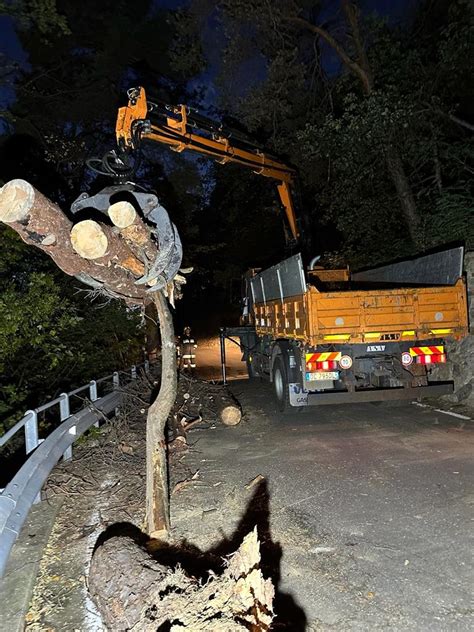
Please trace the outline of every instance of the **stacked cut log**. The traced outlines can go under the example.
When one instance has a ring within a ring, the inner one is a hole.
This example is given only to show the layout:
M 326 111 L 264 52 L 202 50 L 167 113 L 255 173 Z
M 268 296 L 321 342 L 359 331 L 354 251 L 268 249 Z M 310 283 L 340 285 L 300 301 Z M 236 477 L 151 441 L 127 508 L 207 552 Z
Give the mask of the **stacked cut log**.
M 17 232 L 23 241 L 36 247 L 48 254 L 64 272 L 96 287 L 103 287 L 112 295 L 122 298 L 129 304 L 143 304 L 146 294 L 146 287 L 136 285 L 135 281 L 144 274 L 145 268 L 140 256 L 141 251 L 151 258 L 156 257 L 157 249 L 148 229 L 131 205 L 127 203 L 117 203 L 111 206 L 110 218 L 116 226 L 111 226 L 89 219 L 73 224 L 55 203 L 50 201 L 25 180 L 11 180 L 0 189 L 0 220 Z

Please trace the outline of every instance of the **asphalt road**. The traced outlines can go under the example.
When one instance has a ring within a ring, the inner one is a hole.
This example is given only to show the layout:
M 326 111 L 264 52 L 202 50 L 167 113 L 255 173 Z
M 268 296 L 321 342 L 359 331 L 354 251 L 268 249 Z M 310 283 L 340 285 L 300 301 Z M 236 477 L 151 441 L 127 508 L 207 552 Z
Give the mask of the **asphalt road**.
M 220 532 L 226 542 L 257 523 L 262 534 L 264 563 L 278 583 L 277 620 L 289 630 L 474 630 L 472 592 L 474 576 L 472 550 L 474 487 L 472 452 L 474 437 L 474 422 L 408 403 L 394 409 L 368 404 L 323 407 L 284 416 L 276 410 L 270 387 L 257 381 L 239 380 L 230 383 L 246 414 L 241 425 L 233 428 L 218 427 L 195 435 L 198 447 L 185 458 L 190 471 L 199 468 L 201 484 L 175 501 L 175 524 L 181 535 L 205 547 L 221 550 L 213 534 Z M 259 474 L 265 479 L 246 491 L 245 485 Z M 204 507 L 201 522 L 196 519 Z

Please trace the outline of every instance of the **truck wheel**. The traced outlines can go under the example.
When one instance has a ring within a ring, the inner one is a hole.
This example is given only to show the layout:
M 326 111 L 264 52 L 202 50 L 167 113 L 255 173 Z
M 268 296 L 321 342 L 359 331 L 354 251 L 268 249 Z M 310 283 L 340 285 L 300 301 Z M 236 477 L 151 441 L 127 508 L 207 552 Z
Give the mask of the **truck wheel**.
M 287 411 L 290 407 L 289 398 L 288 382 L 284 363 L 281 357 L 276 357 L 273 368 L 273 384 L 275 396 L 277 401 L 279 410 L 283 412 Z
M 253 379 L 259 377 L 258 373 L 255 369 L 254 363 L 247 360 L 246 362 L 247 372 L 250 379 Z

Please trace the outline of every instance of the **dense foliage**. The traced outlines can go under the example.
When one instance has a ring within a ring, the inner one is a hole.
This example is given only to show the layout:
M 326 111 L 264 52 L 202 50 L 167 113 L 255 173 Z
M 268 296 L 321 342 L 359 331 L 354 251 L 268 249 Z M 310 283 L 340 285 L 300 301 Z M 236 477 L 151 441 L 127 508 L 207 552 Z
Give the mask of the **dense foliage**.
M 85 287 L 57 271 L 49 259 L 23 244 L 13 232 L 5 228 L 0 228 L 0 430 L 28 408 L 55 397 L 64 390 L 69 390 L 90 380 L 142 361 L 143 332 L 140 315 L 134 311 L 126 311 L 118 301 L 102 304 L 100 300 L 92 302 Z

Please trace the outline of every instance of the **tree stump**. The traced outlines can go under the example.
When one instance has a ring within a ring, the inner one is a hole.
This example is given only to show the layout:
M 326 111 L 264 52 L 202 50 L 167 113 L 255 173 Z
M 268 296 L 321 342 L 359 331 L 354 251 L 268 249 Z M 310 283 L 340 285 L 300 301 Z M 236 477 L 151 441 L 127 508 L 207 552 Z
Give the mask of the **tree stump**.
M 273 617 L 274 588 L 270 579 L 265 579 L 260 569 L 260 548 L 256 528 L 246 536 L 238 549 L 230 558 L 221 576 L 211 575 L 202 583 L 185 572 L 179 564 L 179 549 L 174 549 L 175 567 L 163 565 L 154 559 L 133 539 L 127 536 L 114 536 L 97 546 L 92 559 L 88 581 L 89 591 L 102 617 L 103 622 L 107 629 L 116 632 L 133 629 L 142 632 L 154 632 L 168 623 L 167 631 L 178 632 L 185 629 L 194 632 L 217 632 L 268 631 Z M 163 543 L 164 551 L 169 560 L 170 552 Z

